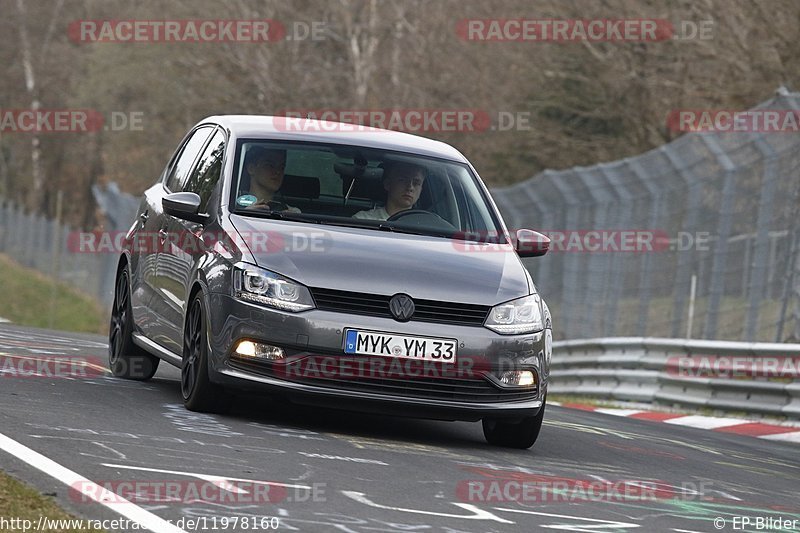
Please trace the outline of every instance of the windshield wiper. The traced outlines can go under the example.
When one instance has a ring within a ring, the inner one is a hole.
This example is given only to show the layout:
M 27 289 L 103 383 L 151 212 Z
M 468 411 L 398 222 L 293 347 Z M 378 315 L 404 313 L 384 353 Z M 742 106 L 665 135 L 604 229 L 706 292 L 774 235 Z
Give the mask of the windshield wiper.
M 399 233 L 425 236 L 442 237 L 448 237 L 451 235 L 438 232 L 424 231 L 415 230 L 403 227 L 394 226 L 385 224 L 381 224 L 377 226 L 379 230 Z

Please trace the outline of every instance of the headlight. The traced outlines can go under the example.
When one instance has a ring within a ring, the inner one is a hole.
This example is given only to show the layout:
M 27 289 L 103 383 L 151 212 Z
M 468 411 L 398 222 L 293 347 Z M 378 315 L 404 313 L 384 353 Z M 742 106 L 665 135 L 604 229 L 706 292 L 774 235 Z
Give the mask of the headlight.
M 534 294 L 495 306 L 491 309 L 484 325 L 488 328 L 500 334 L 521 334 L 542 331 L 543 325 L 539 294 Z
M 235 296 L 243 300 L 259 303 L 281 310 L 293 312 L 304 311 L 315 307 L 310 293 L 306 287 L 265 269 L 245 264 L 240 264 L 235 266 L 234 275 L 234 284 Z

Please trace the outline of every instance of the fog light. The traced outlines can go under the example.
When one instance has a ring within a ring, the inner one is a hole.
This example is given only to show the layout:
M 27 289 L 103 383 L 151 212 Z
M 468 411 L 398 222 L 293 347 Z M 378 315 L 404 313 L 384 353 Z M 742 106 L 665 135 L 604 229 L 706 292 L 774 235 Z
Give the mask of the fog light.
M 528 370 L 524 370 L 522 371 L 505 371 L 500 376 L 500 382 L 506 385 L 521 386 L 530 386 L 535 384 L 535 377 L 533 372 Z
M 235 353 L 243 357 L 271 360 L 276 360 L 284 358 L 284 352 L 282 348 L 251 341 L 247 340 L 243 340 L 238 343 L 235 350 Z

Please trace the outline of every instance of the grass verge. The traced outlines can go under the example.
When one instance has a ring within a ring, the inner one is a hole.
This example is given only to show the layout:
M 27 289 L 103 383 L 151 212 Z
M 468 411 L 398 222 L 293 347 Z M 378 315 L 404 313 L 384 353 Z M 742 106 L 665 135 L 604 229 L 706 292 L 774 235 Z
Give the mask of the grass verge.
M 42 516 L 51 520 L 50 526 L 61 525 L 66 527 L 53 527 L 42 530 L 55 533 L 75 533 L 100 532 L 104 530 L 96 529 L 79 529 L 73 521 L 73 527 L 68 527 L 68 523 L 54 524 L 52 520 L 79 520 L 60 508 L 51 497 L 45 496 L 4 473 L 0 472 L 0 516 L 7 520 L 14 519 L 20 519 L 17 523 L 20 527 L 13 527 L 2 531 L 12 531 L 17 530 L 22 531 L 23 520 L 29 520 L 32 526 L 29 530 L 34 530 Z
M 108 316 L 99 302 L 64 283 L 56 281 L 38 272 L 20 265 L 4 254 L 0 255 L 0 316 L 15 324 L 69 331 L 92 333 L 106 333 Z

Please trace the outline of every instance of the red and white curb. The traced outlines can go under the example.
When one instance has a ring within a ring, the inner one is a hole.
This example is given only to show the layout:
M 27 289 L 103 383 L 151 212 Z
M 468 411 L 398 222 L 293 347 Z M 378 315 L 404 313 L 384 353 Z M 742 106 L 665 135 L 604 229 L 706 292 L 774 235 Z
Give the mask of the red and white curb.
M 694 415 L 679 413 L 661 412 L 632 409 L 598 407 L 590 405 L 571 403 L 548 402 L 548 404 L 569 408 L 637 419 L 654 421 L 727 433 L 743 435 L 776 441 L 783 441 L 800 443 L 800 425 L 781 425 L 737 418 L 729 418 Z

